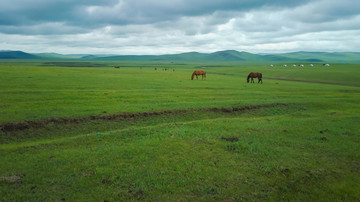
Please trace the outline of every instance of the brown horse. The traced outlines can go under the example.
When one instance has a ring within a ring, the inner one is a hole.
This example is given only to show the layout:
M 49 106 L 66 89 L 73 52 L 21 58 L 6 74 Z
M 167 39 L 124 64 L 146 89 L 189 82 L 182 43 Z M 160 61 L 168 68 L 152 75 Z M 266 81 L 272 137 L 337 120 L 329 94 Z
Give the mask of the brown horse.
M 249 83 L 249 78 L 251 78 L 251 83 L 255 83 L 254 82 L 253 78 L 258 78 L 258 84 L 261 80 L 261 83 L 263 83 L 262 80 L 262 74 L 260 73 L 256 73 L 258 72 L 254 73 L 252 72 L 248 75 L 247 79 L 247 83 Z
M 195 75 L 198 80 L 198 76 L 201 75 L 202 76 L 202 80 L 205 78 L 206 81 L 206 72 L 202 70 L 195 70 L 192 75 L 191 80 L 195 79 L 194 78 Z

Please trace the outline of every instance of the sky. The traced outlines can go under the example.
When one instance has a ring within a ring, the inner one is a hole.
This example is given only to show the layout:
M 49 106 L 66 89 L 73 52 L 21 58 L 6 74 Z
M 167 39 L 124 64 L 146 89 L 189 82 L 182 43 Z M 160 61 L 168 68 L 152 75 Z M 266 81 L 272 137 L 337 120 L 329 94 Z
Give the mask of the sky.
M 244 51 L 252 53 L 278 53 L 302 51 L 349 52 L 360 52 L 360 0 L 0 0 L 0 50 L 19 50 L 31 53 L 89 54 L 148 55 L 171 54 L 196 51 L 196 52 L 207 53 L 224 50 L 231 50 Z

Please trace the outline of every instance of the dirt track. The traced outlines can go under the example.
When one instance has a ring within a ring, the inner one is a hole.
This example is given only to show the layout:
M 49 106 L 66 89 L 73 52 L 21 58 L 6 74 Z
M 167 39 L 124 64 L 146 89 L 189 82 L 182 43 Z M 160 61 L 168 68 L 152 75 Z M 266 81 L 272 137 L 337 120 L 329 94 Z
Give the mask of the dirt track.
M 294 79 L 281 78 L 275 77 L 269 77 L 263 76 L 263 79 L 266 80 L 266 79 L 273 80 L 293 81 L 298 82 L 314 83 L 325 84 L 336 85 L 340 85 L 351 86 L 360 87 L 360 84 L 348 83 L 335 82 L 319 81 L 310 80 Z M 224 75 L 231 76 L 240 76 L 240 75 L 228 73 L 212 72 L 212 74 Z M 246 77 L 243 78 L 245 78 L 244 81 L 246 80 Z
M 360 84 L 341 83 L 337 82 L 333 82 L 319 81 L 308 80 L 294 79 L 279 78 L 273 77 L 263 77 L 266 79 L 275 80 L 292 81 L 301 82 L 312 83 L 327 84 L 336 85 L 340 85 L 351 86 L 360 87 Z
M 275 104 L 270 104 L 247 106 L 237 107 L 233 107 L 225 108 L 227 107 L 211 108 L 196 109 L 178 110 L 167 110 L 155 112 L 128 113 L 124 113 L 103 115 L 98 115 L 86 117 L 70 118 L 52 118 L 43 120 L 35 121 L 16 122 L 10 123 L 1 123 L 0 128 L 3 132 L 7 132 L 19 130 L 24 130 L 34 128 L 40 128 L 50 124 L 57 124 L 78 123 L 82 123 L 91 120 L 104 120 L 127 119 L 135 119 L 143 117 L 148 117 L 161 115 L 165 115 L 178 114 L 185 113 L 191 111 L 217 111 L 221 112 L 230 113 L 238 111 L 252 110 L 262 108 L 269 108 L 277 106 L 287 106 L 287 104 L 281 103 L 277 103 Z

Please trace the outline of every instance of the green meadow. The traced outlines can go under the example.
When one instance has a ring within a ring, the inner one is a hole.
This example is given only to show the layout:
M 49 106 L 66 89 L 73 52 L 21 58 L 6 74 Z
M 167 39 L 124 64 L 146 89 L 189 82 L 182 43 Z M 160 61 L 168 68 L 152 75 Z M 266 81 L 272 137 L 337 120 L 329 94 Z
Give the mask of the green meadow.
M 316 63 L 314 67 L 292 67 L 290 63 L 284 68 L 281 63 L 271 67 L 266 63 L 204 63 L 65 61 L 1 60 L 0 68 L 0 201 L 215 201 L 360 201 L 360 64 L 332 64 L 329 68 Z M 263 84 L 245 82 L 249 72 L 262 72 Z M 196 68 L 207 71 L 206 80 L 191 80 L 191 74 Z

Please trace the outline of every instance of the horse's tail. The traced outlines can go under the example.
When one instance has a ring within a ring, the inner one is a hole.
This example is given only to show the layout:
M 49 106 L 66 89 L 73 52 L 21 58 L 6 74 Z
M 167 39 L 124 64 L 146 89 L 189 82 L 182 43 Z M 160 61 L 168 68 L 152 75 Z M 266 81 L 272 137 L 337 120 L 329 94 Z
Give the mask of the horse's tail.
M 191 79 L 192 81 L 195 75 L 195 72 L 193 72 Z

